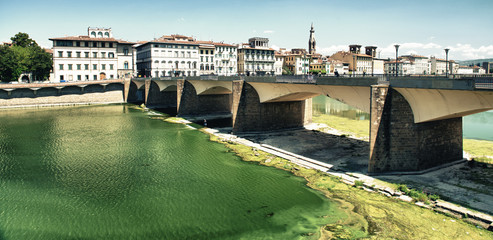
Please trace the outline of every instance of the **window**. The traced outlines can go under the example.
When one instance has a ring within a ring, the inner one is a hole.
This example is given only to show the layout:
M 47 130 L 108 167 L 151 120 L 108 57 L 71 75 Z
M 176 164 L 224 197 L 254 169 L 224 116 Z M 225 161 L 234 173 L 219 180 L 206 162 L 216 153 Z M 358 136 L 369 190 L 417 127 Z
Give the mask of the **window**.
M 72 70 L 72 64 L 68 64 L 68 70 Z
M 87 47 L 89 47 L 89 42 L 84 42 L 84 46 Z
M 124 69 L 128 69 L 129 65 L 128 67 L 128 63 L 126 60 L 124 63 Z
M 89 80 L 89 75 L 85 75 L 85 80 Z
M 60 80 L 64 80 L 64 76 L 62 75 L 60 75 Z
M 84 64 L 84 68 L 85 70 L 89 70 L 89 64 Z
M 113 70 L 114 66 L 113 64 L 109 64 L 110 70 Z
M 112 52 L 108 53 L 108 58 L 114 58 L 114 54 L 115 53 Z
M 97 52 L 93 52 L 93 58 L 97 58 Z
M 92 37 L 96 37 L 96 33 L 93 31 L 92 30 L 91 35 Z
M 59 64 L 59 70 L 64 70 L 64 65 L 63 64 Z
M 77 70 L 81 70 L 81 64 L 77 64 Z
M 201 62 L 205 61 L 204 60 L 203 56 L 201 56 Z
M 110 79 L 114 79 L 114 75 L 110 75 Z
M 97 64 L 93 64 L 93 70 L 97 70 Z
M 58 57 L 63 57 L 63 51 L 58 51 Z
M 101 68 L 102 70 L 106 70 L 106 64 L 102 64 Z
M 106 58 L 106 53 L 105 52 L 101 52 L 101 58 Z
M 124 48 L 123 51 L 124 55 L 127 56 L 129 52 L 129 49 L 128 48 Z
M 97 75 L 93 75 L 93 80 L 97 80 Z
M 81 81 L 81 75 L 77 75 L 77 80 L 80 81 Z
M 76 52 L 76 57 L 79 58 L 81 57 L 81 52 Z
M 181 57 L 184 58 L 185 56 L 185 54 L 183 50 L 181 53 Z
M 70 59 L 72 57 L 72 53 L 73 52 L 69 51 L 68 50 L 67 55 Z
M 57 41 L 56 42 L 56 46 L 71 46 L 69 47 L 73 46 L 73 42 L 71 41 L 65 41 L 59 40 Z
M 102 32 L 98 32 L 98 37 L 103 37 L 103 36 Z
M 89 58 L 89 52 L 84 52 L 85 54 L 85 58 Z
M 206 62 L 208 62 L 209 57 L 208 56 L 204 57 L 206 58 Z
M 80 42 L 76 42 L 76 46 L 79 47 L 80 47 L 81 43 L 80 45 Z
M 203 54 L 203 50 L 200 50 L 200 54 Z

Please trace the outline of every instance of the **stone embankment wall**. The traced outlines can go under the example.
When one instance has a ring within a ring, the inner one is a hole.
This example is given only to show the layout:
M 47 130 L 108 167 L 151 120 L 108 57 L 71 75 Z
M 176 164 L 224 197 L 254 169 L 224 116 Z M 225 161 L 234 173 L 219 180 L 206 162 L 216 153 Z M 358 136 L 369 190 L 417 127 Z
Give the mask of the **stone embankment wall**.
M 59 105 L 85 104 L 96 103 L 124 103 L 123 92 L 123 84 L 119 82 L 110 82 L 106 84 L 70 85 L 38 84 L 28 84 L 21 86 L 4 85 L 0 89 L 0 108 L 11 107 L 34 106 Z

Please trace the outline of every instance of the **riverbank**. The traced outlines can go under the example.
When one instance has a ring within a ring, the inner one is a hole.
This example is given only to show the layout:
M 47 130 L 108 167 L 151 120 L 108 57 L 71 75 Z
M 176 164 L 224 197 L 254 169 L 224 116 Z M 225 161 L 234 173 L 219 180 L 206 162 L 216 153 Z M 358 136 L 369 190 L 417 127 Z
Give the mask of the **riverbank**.
M 338 202 L 347 215 L 347 219 L 336 224 L 330 224 L 321 228 L 320 233 L 322 239 L 350 239 L 362 237 L 367 237 L 373 239 L 388 239 L 392 238 L 407 239 L 489 239 L 493 237 L 492 233 L 467 223 L 462 220 L 437 213 L 410 203 L 391 198 L 359 185 L 355 183 L 355 187 L 347 184 L 346 179 L 328 174 L 318 170 L 304 168 L 292 162 L 259 150 L 262 146 L 255 147 L 246 140 L 229 135 L 211 134 L 211 140 L 219 142 L 224 144 L 244 160 L 254 162 L 262 165 L 279 168 L 290 172 L 294 175 L 305 178 L 308 186 L 323 193 L 329 198 Z
M 288 171 L 296 176 L 303 177 L 307 182 L 307 186 L 319 191 L 329 198 L 337 202 L 342 210 L 346 213 L 347 218 L 335 224 L 331 224 L 321 227 L 319 234 L 321 239 L 352 239 L 362 237 L 372 239 L 390 239 L 394 238 L 405 239 L 488 239 L 492 238 L 493 234 L 480 227 L 472 225 L 462 220 L 429 210 L 427 205 L 418 206 L 411 201 L 407 202 L 399 200 L 395 197 L 388 197 L 389 193 L 379 194 L 377 189 L 372 190 L 370 186 L 365 187 L 359 184 L 358 181 L 348 184 L 347 174 L 330 175 L 322 171 L 311 168 L 305 168 L 308 163 L 302 160 L 296 164 L 278 156 L 287 153 L 282 150 L 275 155 L 264 151 L 262 149 L 269 151 L 266 145 L 259 145 L 248 140 L 202 127 L 179 118 L 168 118 L 167 121 L 191 125 L 210 135 L 211 140 L 224 144 L 244 160 L 267 166 L 274 167 Z M 380 185 L 385 185 L 385 182 L 379 182 Z

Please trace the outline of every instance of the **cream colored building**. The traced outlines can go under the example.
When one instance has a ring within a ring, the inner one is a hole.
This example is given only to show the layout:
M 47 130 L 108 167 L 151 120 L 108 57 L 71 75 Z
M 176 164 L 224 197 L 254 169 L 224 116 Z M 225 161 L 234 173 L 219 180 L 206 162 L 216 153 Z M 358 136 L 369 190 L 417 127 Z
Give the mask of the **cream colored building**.
M 52 81 L 80 81 L 110 79 L 120 78 L 126 76 L 130 76 L 134 73 L 133 50 L 133 43 L 113 38 L 111 28 L 99 28 L 89 27 L 87 36 L 78 36 L 54 38 L 50 38 L 53 43 L 53 76 Z M 124 53 L 125 49 L 129 50 Z

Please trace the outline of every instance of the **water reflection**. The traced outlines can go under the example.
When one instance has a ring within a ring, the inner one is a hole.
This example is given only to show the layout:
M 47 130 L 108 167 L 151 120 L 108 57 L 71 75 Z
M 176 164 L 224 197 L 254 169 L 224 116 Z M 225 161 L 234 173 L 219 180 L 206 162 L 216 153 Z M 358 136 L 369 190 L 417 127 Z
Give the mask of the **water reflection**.
M 493 141 L 493 110 L 489 111 L 475 114 L 463 117 L 463 129 L 464 137 L 467 138 L 486 140 Z
M 355 120 L 369 120 L 370 117 L 369 114 L 358 109 L 336 100 L 323 95 L 313 98 L 313 114 L 326 114 L 339 116 Z
M 334 115 L 356 120 L 369 120 L 370 114 L 364 112 L 358 109 L 352 107 L 346 104 L 322 95 L 313 98 L 313 114 L 325 114 Z M 493 110 L 492 110 L 463 117 L 463 134 L 464 138 L 486 140 L 493 141 Z

